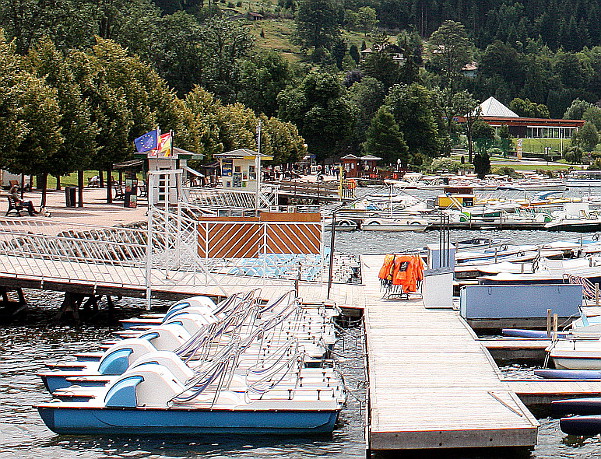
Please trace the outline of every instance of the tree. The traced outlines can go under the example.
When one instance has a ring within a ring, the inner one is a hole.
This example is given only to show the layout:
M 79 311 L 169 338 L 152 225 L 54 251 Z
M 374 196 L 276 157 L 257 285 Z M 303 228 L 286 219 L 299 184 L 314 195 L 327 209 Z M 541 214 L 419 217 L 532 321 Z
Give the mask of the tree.
M 475 155 L 473 163 L 475 171 L 479 179 L 485 179 L 485 175 L 489 174 L 491 169 L 491 165 L 489 156 L 486 152 L 482 152 Z
M 240 23 L 220 18 L 210 18 L 202 26 L 200 33 L 200 40 L 198 44 L 199 56 L 203 63 L 202 79 L 198 83 L 216 95 L 225 103 L 233 103 L 240 88 L 239 76 L 241 60 L 248 57 L 253 45 L 253 39 L 248 30 Z
M 382 82 L 386 89 L 388 89 L 401 81 L 401 68 L 392 58 L 392 56 L 388 49 L 390 45 L 388 38 L 385 34 L 380 34 L 376 36 L 370 52 L 361 64 L 361 69 L 365 74 Z
M 45 172 L 49 158 L 56 154 L 64 141 L 60 128 L 61 115 L 56 90 L 47 85 L 44 80 L 27 71 L 22 64 L 20 57 L 16 55 L 14 44 L 7 44 L 0 32 L 0 63 L 2 70 L 0 77 L 0 148 L 2 152 L 0 159 L 0 166 L 14 173 L 37 175 Z
M 222 104 L 215 96 L 199 86 L 195 86 L 191 92 L 187 94 L 184 103 L 186 110 L 189 116 L 187 124 L 192 140 L 191 150 L 203 154 L 207 160 L 211 160 L 213 154 L 225 151 L 224 146 L 220 140 L 220 126 L 218 113 Z
M 548 107 L 543 104 L 537 104 L 533 102 L 528 99 L 515 98 L 510 102 L 509 107 L 510 109 L 515 112 L 519 115 L 524 117 L 539 118 L 549 118 L 550 116 Z
M 335 75 L 315 71 L 310 73 L 297 88 L 291 88 L 280 93 L 278 97 L 279 110 L 278 115 L 280 119 L 294 123 L 298 128 L 301 135 L 306 139 L 310 152 L 314 153 L 319 161 L 338 153 L 341 147 L 350 135 L 355 121 L 355 114 L 353 108 L 344 96 L 344 88 L 340 83 Z
M 357 64 L 358 64 L 360 60 L 360 56 L 357 45 L 353 44 L 349 47 L 349 54 L 355 62 Z
M 334 0 L 300 0 L 298 8 L 295 17 L 295 21 L 296 29 L 294 37 L 304 50 L 311 48 L 317 49 L 321 47 L 329 49 L 340 34 L 340 11 Z
M 274 117 L 264 120 L 264 130 L 268 135 L 268 151 L 273 155 L 275 164 L 291 164 L 299 161 L 305 156 L 306 152 L 305 140 L 299 134 L 295 125 L 291 123 L 286 123 Z
M 192 15 L 182 11 L 179 11 L 160 19 L 160 26 L 161 32 L 154 48 L 154 53 L 148 58 L 158 72 L 178 93 L 182 97 L 190 91 L 198 83 L 202 81 L 205 62 L 201 53 L 202 48 L 197 45 L 201 40 L 201 27 L 197 19 Z
M 453 93 L 448 87 L 439 91 L 438 96 L 438 100 L 449 139 L 454 136 L 456 125 L 455 120 L 457 116 L 463 116 L 468 113 L 474 111 L 479 106 L 479 102 L 468 92 L 464 91 Z M 450 146 L 447 146 L 446 150 L 450 153 Z
M 504 155 L 507 155 L 509 151 L 512 136 L 511 136 L 508 125 L 504 124 L 502 124 L 499 129 L 498 133 L 501 141 L 501 148 L 503 152 Z
M 439 28 L 431 35 L 428 44 L 431 56 L 431 62 L 435 68 L 439 70 L 442 75 L 443 87 L 449 88 L 453 91 L 456 89 L 461 70 L 464 66 L 472 60 L 472 46 L 468 38 L 464 26 L 460 23 L 448 20 L 443 22 Z
M 53 155 L 48 156 L 43 174 L 42 189 L 42 200 L 41 207 L 45 206 L 46 196 L 47 174 L 61 176 L 79 170 L 83 170 L 90 165 L 91 159 L 98 150 L 96 139 L 98 128 L 92 120 L 91 108 L 88 100 L 83 97 L 80 87 L 63 53 L 57 50 L 53 43 L 47 38 L 31 48 L 26 60 L 29 70 L 44 80 L 47 85 L 53 87 L 56 91 L 61 117 L 59 124 L 64 141 Z
M 359 151 L 359 145 L 365 141 L 367 132 L 373 117 L 382 104 L 386 94 L 385 89 L 382 83 L 374 78 L 370 77 L 365 77 L 359 82 L 354 83 L 348 90 L 347 95 L 348 100 L 354 108 L 356 115 L 356 121 L 353 134 L 352 143 L 355 151 Z
M 480 153 L 485 153 L 487 149 L 491 147 L 494 142 L 495 136 L 495 132 L 494 128 L 480 118 L 473 123 L 472 130 L 472 136 Z M 475 158 L 474 163 L 475 165 Z
M 383 105 L 378 110 L 372 120 L 367 133 L 367 139 L 364 145 L 365 152 L 372 155 L 381 157 L 384 163 L 393 164 L 397 164 L 397 160 L 400 160 L 403 167 L 407 167 L 408 157 L 408 149 L 398 125 L 395 121 L 387 106 Z
M 400 81 L 405 84 L 411 84 L 416 82 L 420 82 L 420 69 L 423 64 L 423 59 L 422 55 L 423 51 L 423 42 L 421 37 L 414 31 L 410 32 L 406 31 L 402 31 L 397 38 L 397 45 L 401 48 L 404 59 L 400 70 L 401 72 Z
M 572 164 L 577 164 L 582 162 L 583 156 L 583 151 L 580 147 L 576 146 L 572 146 L 564 152 L 563 156 L 565 160 Z
M 392 87 L 385 101 L 399 126 L 411 154 L 421 153 L 434 158 L 441 153 L 441 144 L 436 115 L 434 110 L 436 97 L 434 93 L 421 85 L 415 83 L 410 85 L 396 85 Z
M 487 46 L 479 62 L 479 68 L 480 72 L 487 76 L 499 75 L 506 81 L 518 86 L 523 85 L 526 75 L 525 62 L 525 56 L 521 55 L 517 50 L 508 44 L 504 43 L 499 40 L 496 40 Z
M 601 131 L 601 108 L 595 106 L 591 106 L 583 113 L 582 118 L 584 120 L 589 121 L 594 124 L 598 131 Z
M 581 148 L 586 151 L 592 151 L 596 146 L 599 142 L 599 133 L 597 129 L 593 123 L 587 121 L 578 131 L 574 133 L 573 138 L 574 143 Z
M 372 31 L 376 27 L 378 23 L 376 10 L 368 6 L 363 6 L 358 9 L 357 14 L 356 23 L 359 30 L 363 31 L 366 37 L 368 32 Z
M 276 114 L 278 109 L 277 100 L 277 95 L 291 82 L 292 77 L 288 61 L 283 58 L 280 53 L 273 51 L 257 53 L 250 59 L 246 59 L 240 63 L 240 90 L 238 94 L 238 101 L 251 108 L 257 113 L 263 113 L 268 116 L 272 116 Z
M 347 45 L 345 41 L 340 38 L 337 38 L 334 43 L 331 50 L 331 54 L 336 64 L 337 68 L 341 70 L 343 67 L 343 60 L 346 55 L 347 51 Z
M 570 106 L 566 110 L 563 116 L 564 119 L 572 119 L 576 120 L 583 119 L 583 116 L 586 110 L 594 106 L 593 104 L 584 100 L 578 99 L 573 100 Z

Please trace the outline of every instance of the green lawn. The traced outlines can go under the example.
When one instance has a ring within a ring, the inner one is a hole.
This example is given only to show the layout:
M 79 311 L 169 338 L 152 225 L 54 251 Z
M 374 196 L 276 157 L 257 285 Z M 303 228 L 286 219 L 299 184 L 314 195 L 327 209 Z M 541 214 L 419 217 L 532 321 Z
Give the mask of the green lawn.
M 292 20 L 286 19 L 264 19 L 266 20 L 255 21 L 249 26 L 249 30 L 255 39 L 255 44 L 258 49 L 274 50 L 280 52 L 287 59 L 291 62 L 300 62 L 304 57 L 298 45 L 292 44 L 291 39 L 294 29 L 294 24 Z M 264 37 L 261 37 L 262 30 Z
M 77 173 L 73 173 L 66 176 L 61 177 L 61 187 L 68 186 L 77 186 Z M 98 171 L 90 170 L 88 171 L 84 171 L 84 186 L 87 186 L 89 178 L 98 175 Z M 48 179 L 48 189 L 51 190 L 56 189 L 56 178 L 49 176 Z M 119 175 L 118 172 L 113 171 L 113 176 L 115 180 L 118 180 Z M 143 180 L 143 177 L 141 173 L 138 173 L 137 176 L 139 181 Z M 106 182 L 106 172 L 104 176 Z M 125 180 L 125 173 L 124 178 Z

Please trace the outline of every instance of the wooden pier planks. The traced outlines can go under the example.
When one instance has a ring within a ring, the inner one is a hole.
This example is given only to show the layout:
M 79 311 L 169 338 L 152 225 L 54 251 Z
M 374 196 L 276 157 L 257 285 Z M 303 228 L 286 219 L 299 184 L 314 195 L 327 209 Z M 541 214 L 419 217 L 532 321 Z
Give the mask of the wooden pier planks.
M 601 380 L 556 380 L 552 379 L 544 380 L 523 380 L 508 380 L 506 381 L 509 386 L 519 397 L 526 405 L 547 405 L 556 400 L 578 397 L 596 397 L 601 395 Z
M 500 380 L 500 373 L 489 355 L 454 310 L 426 310 L 419 299 L 394 301 L 382 299 L 376 274 L 384 257 L 362 256 L 366 301 L 365 313 L 369 384 L 369 404 L 368 449 L 375 450 L 534 446 L 536 442 L 538 423 L 507 385 Z

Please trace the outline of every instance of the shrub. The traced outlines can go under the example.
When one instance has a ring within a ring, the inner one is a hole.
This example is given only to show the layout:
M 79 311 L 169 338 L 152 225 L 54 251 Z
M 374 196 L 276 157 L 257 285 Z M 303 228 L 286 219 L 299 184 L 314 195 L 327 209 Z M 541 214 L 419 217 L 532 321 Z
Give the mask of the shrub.
M 433 160 L 429 170 L 436 171 L 447 171 L 453 173 L 455 173 L 462 169 L 470 168 L 472 167 L 469 163 L 463 164 L 457 161 L 452 160 L 449 158 L 440 158 Z
M 590 170 L 601 170 L 601 158 L 596 158 L 588 167 L 587 169 Z
M 583 151 L 580 147 L 576 146 L 573 146 L 566 150 L 564 154 L 564 159 L 569 162 L 572 163 L 581 163 L 583 158 Z
M 492 169 L 492 173 L 498 175 L 505 175 L 510 177 L 515 178 L 519 175 L 516 173 L 515 169 L 509 166 L 499 166 Z

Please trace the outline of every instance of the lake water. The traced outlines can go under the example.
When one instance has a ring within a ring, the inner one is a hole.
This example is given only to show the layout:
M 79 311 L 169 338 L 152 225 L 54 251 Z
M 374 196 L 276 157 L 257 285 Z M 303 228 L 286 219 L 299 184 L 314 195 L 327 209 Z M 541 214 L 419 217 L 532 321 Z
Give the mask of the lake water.
M 111 336 L 117 325 L 75 328 L 51 325 L 49 310 L 58 308 L 62 297 L 57 293 L 27 291 L 26 295 L 32 307 L 38 311 L 28 324 L 0 326 L 0 458 L 44 458 L 67 457 L 90 458 L 178 458 L 198 456 L 216 458 L 261 458 L 278 457 L 295 458 L 318 457 L 348 458 L 365 456 L 363 430 L 364 375 L 360 328 L 350 328 L 345 331 L 335 349 L 350 392 L 347 404 L 341 414 L 339 423 L 332 436 L 314 438 L 240 437 L 187 437 L 179 438 L 155 436 L 151 437 L 76 437 L 55 435 L 45 427 L 32 405 L 51 400 L 36 372 L 44 369 L 44 361 L 55 361 L 75 352 L 95 350 L 98 342 Z M 429 243 L 438 243 L 438 231 L 422 233 L 337 233 L 336 251 L 356 254 L 371 253 L 388 253 L 419 249 Z M 539 434 L 539 444 L 531 454 L 531 458 L 568 458 L 599 457 L 601 453 L 601 442 L 599 437 L 576 439 L 568 437 L 559 431 L 559 420 L 543 417 Z M 453 231 L 450 240 L 455 241 L 481 236 L 506 239 L 519 244 L 541 243 L 578 237 L 572 234 L 529 231 Z M 451 457 L 474 457 L 466 452 L 459 452 Z M 494 458 L 489 451 L 475 457 Z M 128 300 L 132 306 L 141 305 L 141 301 Z

